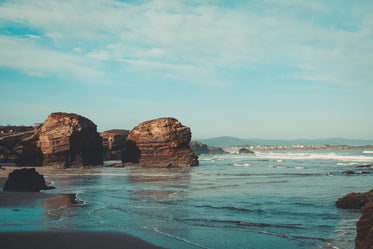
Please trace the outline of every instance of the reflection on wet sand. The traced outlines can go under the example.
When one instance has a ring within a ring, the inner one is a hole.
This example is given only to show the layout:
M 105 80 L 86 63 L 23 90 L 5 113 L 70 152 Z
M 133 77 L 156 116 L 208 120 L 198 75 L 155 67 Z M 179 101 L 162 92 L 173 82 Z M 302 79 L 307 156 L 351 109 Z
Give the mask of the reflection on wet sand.
M 131 184 L 131 189 L 127 191 L 130 193 L 132 202 L 129 206 L 137 207 L 136 214 L 140 214 L 132 222 L 132 226 L 139 227 L 145 227 L 150 228 L 155 232 L 163 236 L 175 238 L 175 236 L 179 238 L 187 238 L 190 231 L 179 227 L 175 222 L 174 217 L 179 217 L 190 218 L 189 208 L 183 203 L 188 202 L 188 198 L 191 187 L 190 184 L 191 168 L 131 168 L 127 169 L 128 179 Z
M 190 168 L 171 168 L 173 169 L 155 168 L 150 169 L 148 168 L 139 168 L 128 171 L 128 181 L 135 183 L 149 183 L 149 189 L 133 190 L 131 193 L 138 199 L 145 199 L 149 200 L 156 199 L 180 199 L 186 196 L 188 194 L 184 191 L 189 188 L 190 180 Z
M 58 194 L 59 198 L 48 199 L 44 199 L 43 202 L 43 207 L 45 210 L 45 214 L 47 218 L 56 219 L 58 219 L 62 217 L 66 217 L 70 216 L 70 212 L 69 209 L 73 206 L 82 204 L 83 202 L 78 199 L 76 195 L 77 194 Z
M 132 194 L 138 198 L 143 200 L 146 199 L 150 200 L 157 199 L 180 199 L 184 198 L 187 194 L 188 193 L 180 192 L 176 192 L 172 190 L 139 190 L 137 191 L 133 191 Z
M 134 182 L 142 183 L 143 182 L 158 182 L 171 183 L 175 180 L 178 184 L 182 181 L 189 181 L 191 168 L 155 168 L 138 167 L 128 170 L 128 177 L 129 181 Z

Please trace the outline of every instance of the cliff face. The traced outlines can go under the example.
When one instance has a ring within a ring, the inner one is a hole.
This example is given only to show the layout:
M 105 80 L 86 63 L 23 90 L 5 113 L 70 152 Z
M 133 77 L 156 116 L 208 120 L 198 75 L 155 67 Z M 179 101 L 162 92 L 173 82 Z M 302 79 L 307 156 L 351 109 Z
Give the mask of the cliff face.
M 129 132 L 128 130 L 108 130 L 110 131 L 105 131 L 102 133 L 100 135 L 102 139 L 103 146 L 104 152 L 104 159 L 107 160 L 121 160 L 122 158 L 122 151 L 126 145 Z
M 87 165 L 98 165 L 103 163 L 102 152 L 102 142 L 101 138 L 97 132 L 97 127 L 93 122 L 86 118 L 76 114 L 62 113 L 52 113 L 40 128 L 36 132 L 32 137 L 24 141 L 22 154 L 18 164 L 25 165 L 51 165 L 63 167 L 67 167 Z
M 185 167 L 199 165 L 198 158 L 188 145 L 191 139 L 191 132 L 189 127 L 185 127 L 177 120 L 173 118 L 160 118 L 154 120 L 143 122 L 132 130 L 129 134 L 126 152 L 125 150 L 122 158 L 123 162 L 134 162 L 145 166 L 168 167 L 176 166 L 177 167 Z

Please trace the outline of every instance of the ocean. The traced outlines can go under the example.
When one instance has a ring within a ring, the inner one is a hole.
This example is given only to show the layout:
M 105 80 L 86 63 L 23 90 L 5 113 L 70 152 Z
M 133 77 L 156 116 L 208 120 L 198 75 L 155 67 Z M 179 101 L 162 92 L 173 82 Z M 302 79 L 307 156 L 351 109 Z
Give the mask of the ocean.
M 42 207 L 33 207 L 1 210 L 0 231 L 25 230 L 80 230 L 125 232 L 142 238 L 154 244 L 168 248 L 253 248 L 257 249 L 274 248 L 335 248 L 345 249 L 354 248 L 354 240 L 356 233 L 355 223 L 360 216 L 360 210 L 347 210 L 336 208 L 335 201 L 349 192 L 365 192 L 373 188 L 373 151 L 310 151 L 258 152 L 251 154 L 200 155 L 200 166 L 188 168 L 147 168 L 143 167 L 68 169 L 62 170 L 54 169 L 44 174 L 47 181 L 51 181 L 56 188 L 48 193 L 66 193 L 64 197 L 58 200 L 45 200 Z M 369 172 L 371 174 L 360 174 L 346 175 L 343 171 L 351 170 L 357 173 Z M 363 168 L 358 166 L 367 164 L 372 166 Z M 77 201 L 73 198 L 72 193 L 76 193 Z

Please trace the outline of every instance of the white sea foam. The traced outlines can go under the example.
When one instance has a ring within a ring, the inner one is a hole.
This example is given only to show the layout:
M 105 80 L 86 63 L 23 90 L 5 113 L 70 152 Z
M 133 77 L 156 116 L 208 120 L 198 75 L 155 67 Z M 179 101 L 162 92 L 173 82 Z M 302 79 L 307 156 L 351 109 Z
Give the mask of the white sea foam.
M 305 169 L 305 167 L 295 167 L 295 169 Z
M 373 151 L 363 151 L 364 154 L 373 154 Z
M 339 163 L 341 162 L 337 163 L 337 165 L 342 166 L 346 166 L 357 165 L 360 163 Z
M 325 153 L 306 152 L 298 153 L 290 152 L 286 153 L 272 152 L 257 152 L 256 155 L 255 159 L 263 159 L 286 160 L 313 160 L 317 159 L 322 160 L 337 160 L 343 162 L 373 162 L 373 156 L 363 155 L 349 155 L 334 153 L 335 152 Z
M 246 164 L 242 164 L 236 163 L 234 164 L 233 165 L 233 166 L 244 167 L 249 167 L 252 165 L 247 163 Z

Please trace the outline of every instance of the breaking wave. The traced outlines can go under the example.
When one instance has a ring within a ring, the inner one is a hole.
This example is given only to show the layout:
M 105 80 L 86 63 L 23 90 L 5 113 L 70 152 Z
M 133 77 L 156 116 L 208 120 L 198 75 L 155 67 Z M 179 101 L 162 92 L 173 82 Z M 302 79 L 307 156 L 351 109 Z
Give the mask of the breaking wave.
M 343 162 L 373 162 L 373 155 L 366 155 L 368 154 L 373 154 L 373 151 L 365 151 L 364 153 L 365 155 L 357 155 L 339 154 L 332 152 L 327 153 L 323 152 L 324 153 L 310 152 L 296 152 L 298 153 L 290 152 L 256 152 L 255 156 L 249 155 L 250 156 L 244 155 L 223 155 L 227 159 L 239 159 L 244 160 L 249 158 L 258 161 L 273 161 L 282 162 L 285 160 L 335 160 Z

